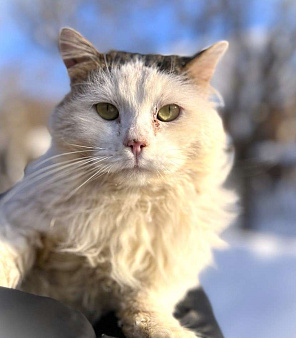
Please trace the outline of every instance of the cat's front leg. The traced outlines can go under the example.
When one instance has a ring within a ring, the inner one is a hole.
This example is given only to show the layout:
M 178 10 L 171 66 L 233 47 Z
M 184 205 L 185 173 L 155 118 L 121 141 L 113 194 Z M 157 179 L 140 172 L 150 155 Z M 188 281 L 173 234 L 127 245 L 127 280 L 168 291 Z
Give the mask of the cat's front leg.
M 157 301 L 152 301 L 147 294 L 139 294 L 135 297 L 131 296 L 126 297 L 121 304 L 121 308 L 118 314 L 118 316 L 122 324 L 122 329 L 127 338 L 196 338 L 197 336 L 195 333 L 181 326 L 177 319 L 173 318 L 173 310 Z

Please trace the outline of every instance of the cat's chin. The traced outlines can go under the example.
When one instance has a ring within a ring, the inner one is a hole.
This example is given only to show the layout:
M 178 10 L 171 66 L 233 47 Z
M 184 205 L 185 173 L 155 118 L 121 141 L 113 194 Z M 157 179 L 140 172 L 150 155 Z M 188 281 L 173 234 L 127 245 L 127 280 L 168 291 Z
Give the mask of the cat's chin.
M 132 168 L 124 169 L 117 173 L 113 178 L 115 182 L 121 185 L 132 187 L 140 187 L 148 184 L 155 183 L 155 181 L 160 178 L 157 174 L 150 170 L 140 167 L 136 167 Z

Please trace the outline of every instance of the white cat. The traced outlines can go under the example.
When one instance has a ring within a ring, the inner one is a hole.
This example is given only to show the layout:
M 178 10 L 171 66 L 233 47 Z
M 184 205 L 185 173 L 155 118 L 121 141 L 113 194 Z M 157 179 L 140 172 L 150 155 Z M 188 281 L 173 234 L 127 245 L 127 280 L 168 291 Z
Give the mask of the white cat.
M 211 248 L 220 244 L 218 233 L 234 218 L 233 205 L 236 200 L 235 194 L 224 189 L 222 185 L 233 163 L 226 151 L 226 138 L 221 119 L 209 99 L 213 90 L 209 83 L 219 60 L 228 47 L 227 42 L 220 42 L 192 57 L 145 55 L 117 52 L 100 54 L 93 45 L 72 29 L 63 28 L 60 35 L 60 50 L 71 80 L 71 91 L 57 107 L 51 118 L 50 125 L 52 143 L 49 151 L 36 162 L 30 165 L 23 179 L 2 199 L 0 209 L 0 285 L 55 298 L 84 312 L 93 321 L 106 311 L 115 310 L 121 321 L 126 337 L 175 337 L 182 338 L 197 337 L 194 333 L 182 327 L 172 314 L 176 303 L 181 300 L 189 289 L 197 285 L 199 272 L 211 262 Z

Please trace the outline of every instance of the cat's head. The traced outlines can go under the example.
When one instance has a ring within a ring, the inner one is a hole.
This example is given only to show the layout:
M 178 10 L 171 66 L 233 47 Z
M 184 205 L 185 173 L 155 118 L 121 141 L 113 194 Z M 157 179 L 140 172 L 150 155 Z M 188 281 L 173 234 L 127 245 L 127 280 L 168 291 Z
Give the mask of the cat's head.
M 202 171 L 215 166 L 219 167 L 218 159 L 225 142 L 225 135 L 221 120 L 209 99 L 211 90 L 210 81 L 219 60 L 228 47 L 228 43 L 224 41 L 218 43 L 192 57 L 148 55 L 112 51 L 106 54 L 98 52 L 92 44 L 72 29 L 66 28 L 61 30 L 59 43 L 60 51 L 71 81 L 71 91 L 55 110 L 51 120 L 51 130 L 54 145 L 60 152 L 77 151 L 77 156 L 93 156 L 92 173 L 109 174 L 119 182 L 134 185 L 142 184 L 192 170 Z

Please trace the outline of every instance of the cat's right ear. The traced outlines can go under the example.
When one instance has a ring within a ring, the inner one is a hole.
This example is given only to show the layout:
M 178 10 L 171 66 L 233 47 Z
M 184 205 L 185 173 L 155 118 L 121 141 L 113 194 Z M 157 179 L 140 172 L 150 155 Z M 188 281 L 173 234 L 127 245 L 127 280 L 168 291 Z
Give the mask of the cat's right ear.
M 79 33 L 73 29 L 69 28 L 62 28 L 60 32 L 59 39 L 59 50 L 71 80 L 71 84 L 76 82 L 80 80 L 86 79 L 90 71 L 98 67 L 99 61 L 99 53 L 91 43 L 87 40 Z
M 192 57 L 190 61 L 186 64 L 185 69 L 189 74 L 193 78 L 200 84 L 209 84 L 214 73 L 217 65 L 220 60 L 227 50 L 229 45 L 228 41 L 220 41 L 206 49 L 203 50 Z

